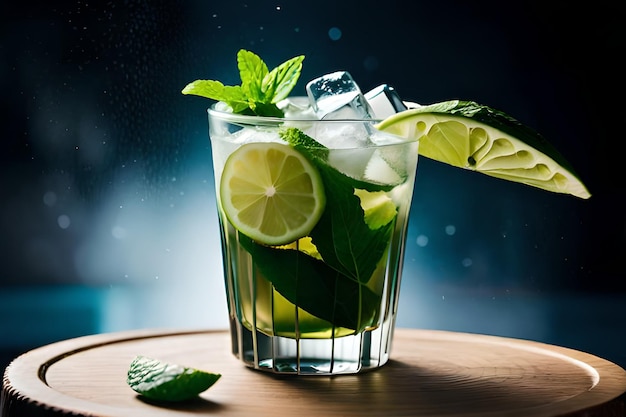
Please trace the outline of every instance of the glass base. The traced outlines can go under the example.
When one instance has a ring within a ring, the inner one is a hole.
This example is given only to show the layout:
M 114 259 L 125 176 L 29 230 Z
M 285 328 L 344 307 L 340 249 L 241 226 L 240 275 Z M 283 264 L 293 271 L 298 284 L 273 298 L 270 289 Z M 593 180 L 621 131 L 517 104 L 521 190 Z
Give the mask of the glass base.
M 287 374 L 316 374 L 327 375 L 348 373 L 350 374 L 359 372 L 360 370 L 358 362 L 334 361 L 330 361 L 306 358 L 301 358 L 298 360 L 280 358 L 275 360 L 268 359 L 259 363 L 259 370 L 264 370 L 276 373 Z
M 233 354 L 247 366 L 259 370 L 279 374 L 304 375 L 331 375 L 354 374 L 379 368 L 388 361 L 391 348 L 392 325 L 388 323 L 372 330 L 368 330 L 359 334 L 328 339 L 294 339 L 276 336 L 269 336 L 257 331 L 253 331 L 237 323 L 233 323 Z

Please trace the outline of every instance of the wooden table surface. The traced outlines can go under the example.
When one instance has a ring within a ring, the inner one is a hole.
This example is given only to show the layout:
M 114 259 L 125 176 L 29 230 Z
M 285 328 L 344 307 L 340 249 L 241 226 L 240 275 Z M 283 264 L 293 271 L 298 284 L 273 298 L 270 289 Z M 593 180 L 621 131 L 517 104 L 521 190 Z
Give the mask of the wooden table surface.
M 229 336 L 225 331 L 172 331 L 144 330 L 96 335 L 67 340 L 30 351 L 15 359 L 5 370 L 0 408 L 0 417 L 65 415 L 123 417 L 208 415 L 227 416 L 393 416 L 445 416 L 449 417 L 532 416 L 626 416 L 626 371 L 613 363 L 589 354 L 561 347 L 534 342 L 500 337 L 441 331 L 397 329 L 390 362 L 381 369 L 359 375 L 326 377 L 277 376 L 246 368 L 231 355 Z M 126 385 L 126 373 L 133 358 L 138 354 L 223 374 L 222 378 L 211 388 L 192 401 L 166 407 L 145 401 Z

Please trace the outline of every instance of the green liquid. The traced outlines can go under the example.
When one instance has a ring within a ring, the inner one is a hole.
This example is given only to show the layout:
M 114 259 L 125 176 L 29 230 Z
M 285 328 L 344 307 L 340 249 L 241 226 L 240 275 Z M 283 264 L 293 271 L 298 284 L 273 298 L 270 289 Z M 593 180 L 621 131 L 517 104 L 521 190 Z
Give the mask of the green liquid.
M 398 218 L 395 222 L 395 227 L 386 243 L 386 249 L 371 276 L 360 285 L 351 285 L 346 293 L 342 293 L 339 289 L 309 309 L 291 301 L 280 293 L 273 284 L 276 278 L 267 275 L 254 259 L 264 254 L 251 254 L 241 240 L 246 238 L 231 226 L 222 213 L 221 217 L 225 276 L 231 314 L 241 325 L 249 330 L 254 330 L 268 336 L 277 336 L 296 339 L 326 339 L 346 336 L 377 328 L 392 313 L 402 264 L 402 256 L 410 198 L 404 198 L 405 203 L 396 207 Z M 288 251 L 300 251 L 299 256 L 311 258 L 313 262 L 322 262 L 305 238 L 304 244 L 295 244 L 279 247 L 264 247 L 259 249 L 281 255 Z M 332 310 L 347 306 L 353 306 L 355 320 L 354 325 L 346 326 L 335 324 L 333 320 L 318 317 L 332 315 Z M 408 192 L 402 185 L 388 193 L 397 200 L 399 195 Z M 320 285 L 327 288 L 329 280 L 320 280 Z M 322 309 L 325 314 L 316 315 L 315 309 Z M 298 279 L 304 279 L 295 272 L 290 272 Z M 312 257 L 304 253 L 312 253 Z M 348 278 L 340 276 L 344 281 Z
M 417 162 L 417 142 L 405 143 L 356 150 L 352 149 L 329 150 L 327 160 L 316 162 L 324 183 L 327 204 L 321 219 L 308 237 L 286 246 L 274 247 L 257 244 L 236 230 L 227 220 L 218 201 L 218 212 L 220 217 L 224 273 L 231 327 L 233 353 L 248 366 L 280 373 L 324 374 L 353 373 L 382 366 L 388 358 L 398 298 L 408 217 Z M 216 184 L 219 188 L 222 168 L 230 153 L 239 146 L 231 136 L 231 125 L 213 122 L 211 136 Z M 276 129 L 256 126 L 265 140 L 279 139 Z M 368 175 L 380 173 L 381 180 L 376 182 Z M 376 157 L 374 168 L 369 162 Z M 235 136 L 242 131 L 233 128 Z

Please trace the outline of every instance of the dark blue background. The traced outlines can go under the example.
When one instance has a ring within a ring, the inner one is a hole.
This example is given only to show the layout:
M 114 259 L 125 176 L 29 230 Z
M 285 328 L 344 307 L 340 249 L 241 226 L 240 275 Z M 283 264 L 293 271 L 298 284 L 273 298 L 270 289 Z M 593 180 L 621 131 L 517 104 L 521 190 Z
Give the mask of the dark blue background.
M 593 7 L 557 2 L 534 1 L 507 3 L 492 1 L 404 2 L 384 1 L 190 1 L 50 2 L 29 0 L 0 5 L 0 67 L 2 138 L 0 154 L 1 207 L 0 348 L 5 362 L 22 351 L 50 342 L 91 333 L 145 327 L 226 326 L 206 116 L 207 100 L 180 94 L 183 85 L 198 78 L 220 79 L 227 84 L 239 84 L 235 55 L 240 48 L 252 49 L 272 67 L 295 55 L 306 54 L 299 95 L 307 80 L 335 70 L 348 70 L 365 91 L 382 83 L 392 84 L 405 99 L 425 104 L 451 99 L 470 99 L 506 111 L 542 133 L 569 159 L 594 196 L 585 201 L 506 182 L 420 159 L 408 240 L 398 325 L 485 333 L 532 339 L 588 351 L 625 366 L 626 298 L 626 210 L 623 166 L 624 140 L 622 101 L 625 45 L 621 26 L 626 16 L 620 2 L 595 1 Z

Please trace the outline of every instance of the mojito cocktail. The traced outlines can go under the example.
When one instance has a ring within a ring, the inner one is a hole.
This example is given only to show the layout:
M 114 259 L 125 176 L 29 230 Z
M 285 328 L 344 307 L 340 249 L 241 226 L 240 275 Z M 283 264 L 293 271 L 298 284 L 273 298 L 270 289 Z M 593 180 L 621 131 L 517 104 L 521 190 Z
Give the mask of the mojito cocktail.
M 375 131 L 372 120 L 337 120 L 285 119 L 238 115 L 214 109 L 208 111 L 223 250 L 224 267 L 234 354 L 249 366 L 283 373 L 318 374 L 352 373 L 381 366 L 388 360 L 399 289 L 404 243 L 417 163 L 417 142 Z
M 288 97 L 300 74 L 304 56 L 296 56 L 271 70 L 256 54 L 242 49 L 236 56 L 242 84 L 228 87 L 215 80 L 197 80 L 187 85 L 182 92 L 217 100 L 208 111 L 223 255 L 224 273 L 234 354 L 250 367 L 285 374 L 351 374 L 382 366 L 389 359 L 399 292 L 408 217 L 419 155 L 454 166 L 554 192 L 585 198 L 592 196 L 564 157 L 538 133 L 501 111 L 470 101 L 453 100 L 426 105 L 401 100 L 392 88 L 384 84 L 363 94 L 347 72 L 330 73 L 306 84 L 307 97 Z

